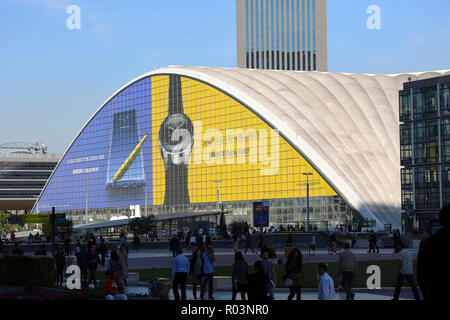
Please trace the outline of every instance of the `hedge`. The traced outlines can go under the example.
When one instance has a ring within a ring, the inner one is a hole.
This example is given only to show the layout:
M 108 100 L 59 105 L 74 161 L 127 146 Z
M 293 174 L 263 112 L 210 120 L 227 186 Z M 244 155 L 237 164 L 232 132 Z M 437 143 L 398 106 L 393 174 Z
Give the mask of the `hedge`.
M 12 285 L 32 287 L 34 286 L 53 287 L 55 284 L 55 259 L 47 256 L 36 256 L 0 255 L 0 285 Z

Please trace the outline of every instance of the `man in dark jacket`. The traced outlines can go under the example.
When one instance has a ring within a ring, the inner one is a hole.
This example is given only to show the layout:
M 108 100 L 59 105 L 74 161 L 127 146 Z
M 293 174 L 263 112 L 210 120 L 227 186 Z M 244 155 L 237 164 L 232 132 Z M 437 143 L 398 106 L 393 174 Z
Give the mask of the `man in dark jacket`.
M 87 282 L 88 264 L 88 253 L 85 246 L 81 246 L 80 251 L 77 255 L 77 264 L 80 268 L 81 274 L 81 283 L 84 287 Z
M 180 246 L 180 241 L 177 235 L 175 233 L 169 243 L 170 247 L 171 252 L 172 250 L 173 257 L 176 257 L 176 252 Z
M 450 287 L 450 278 L 444 273 L 440 272 L 442 269 L 445 262 L 450 260 L 450 251 L 447 249 L 450 242 L 450 205 L 446 205 L 441 210 L 439 214 L 441 227 L 435 234 L 421 241 L 418 257 L 418 281 L 424 300 L 442 300 L 448 297 L 448 291 Z

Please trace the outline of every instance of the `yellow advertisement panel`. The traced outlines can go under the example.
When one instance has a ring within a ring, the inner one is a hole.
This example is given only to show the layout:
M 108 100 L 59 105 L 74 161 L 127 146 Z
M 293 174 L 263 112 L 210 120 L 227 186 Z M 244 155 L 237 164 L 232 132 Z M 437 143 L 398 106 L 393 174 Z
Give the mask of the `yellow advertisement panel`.
M 282 137 L 255 114 L 222 92 L 206 84 L 189 78 L 172 75 L 152 76 L 152 115 L 153 205 L 168 205 L 211 202 L 217 202 L 217 190 L 219 190 L 220 201 L 239 201 L 301 197 L 306 197 L 306 184 L 308 178 L 311 197 L 333 196 L 338 195 L 297 151 L 285 141 Z M 304 173 L 312 173 L 307 177 Z

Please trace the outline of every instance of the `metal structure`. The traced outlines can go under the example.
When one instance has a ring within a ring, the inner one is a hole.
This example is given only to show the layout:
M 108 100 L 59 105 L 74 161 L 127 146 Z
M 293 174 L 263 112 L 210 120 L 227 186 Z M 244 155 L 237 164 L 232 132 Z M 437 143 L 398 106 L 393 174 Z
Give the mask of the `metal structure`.
M 40 142 L 33 143 L 23 142 L 12 142 L 8 143 L 2 144 L 0 146 L 0 153 L 4 153 L 11 154 L 11 153 L 18 154 L 47 154 L 47 147 L 44 143 Z

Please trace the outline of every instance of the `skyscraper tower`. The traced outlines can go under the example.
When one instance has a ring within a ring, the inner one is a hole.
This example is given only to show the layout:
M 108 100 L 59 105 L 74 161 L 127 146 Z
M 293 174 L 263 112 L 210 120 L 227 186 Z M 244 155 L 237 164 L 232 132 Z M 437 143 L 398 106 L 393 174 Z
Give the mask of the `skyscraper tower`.
M 238 67 L 254 69 L 296 70 L 311 71 L 327 71 L 327 25 L 326 0 L 236 0 L 237 14 L 237 53 Z

